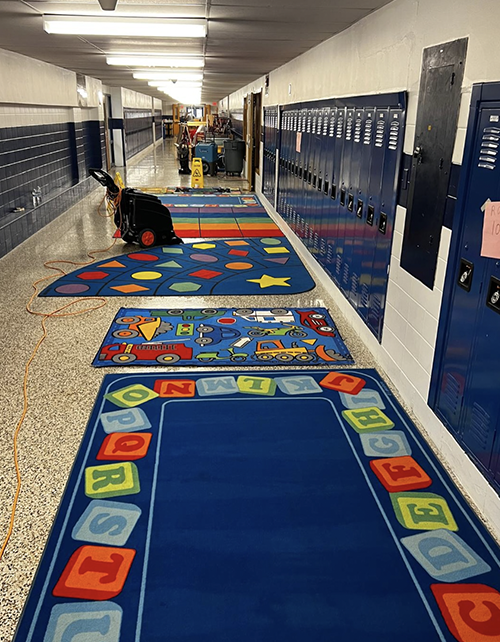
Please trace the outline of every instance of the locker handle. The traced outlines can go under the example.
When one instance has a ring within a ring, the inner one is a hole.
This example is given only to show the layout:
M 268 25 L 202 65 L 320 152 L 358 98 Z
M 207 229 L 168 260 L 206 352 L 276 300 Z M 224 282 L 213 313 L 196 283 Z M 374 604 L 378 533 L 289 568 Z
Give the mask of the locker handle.
M 315 173 L 313 176 L 312 184 L 313 188 L 316 188 L 317 182 L 317 177 Z
M 354 208 L 354 195 L 351 193 L 349 193 L 348 196 L 347 207 L 348 211 L 353 212 Z
M 325 180 L 324 183 L 324 194 L 327 195 L 328 195 L 329 189 L 329 181 Z
M 460 261 L 459 273 L 458 274 L 457 285 L 466 291 L 469 292 L 471 288 L 474 268 L 474 264 L 466 259 L 462 258 Z
M 363 211 L 364 205 L 363 200 L 359 199 L 358 199 L 356 211 L 356 214 L 358 218 L 362 218 L 363 216 Z
M 346 192 L 345 188 L 341 188 L 340 197 L 340 204 L 341 206 L 345 206 L 346 202 Z
M 320 177 L 319 176 L 317 185 L 318 191 L 322 191 L 322 178 Z
M 336 200 L 337 192 L 337 188 L 336 184 L 332 184 L 331 196 L 332 200 Z
M 493 276 L 491 276 L 489 284 L 486 302 L 487 307 L 491 309 L 500 314 L 500 279 Z
M 368 209 L 366 223 L 371 226 L 373 226 L 374 219 L 375 213 L 375 209 L 373 205 L 368 205 Z

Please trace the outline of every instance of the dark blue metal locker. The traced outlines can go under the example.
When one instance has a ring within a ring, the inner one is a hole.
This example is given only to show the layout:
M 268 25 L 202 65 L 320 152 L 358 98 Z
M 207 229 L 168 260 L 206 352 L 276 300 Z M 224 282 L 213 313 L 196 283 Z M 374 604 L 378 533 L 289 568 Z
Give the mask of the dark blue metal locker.
M 389 128 L 387 140 L 382 181 L 380 214 L 376 223 L 376 246 L 372 271 L 372 283 L 367 323 L 377 338 L 381 340 L 385 307 L 389 268 L 398 190 L 399 172 L 402 154 L 404 134 L 404 110 L 399 108 L 389 110 Z
M 333 158 L 332 183 L 330 190 L 330 207 L 328 219 L 327 234 L 327 253 L 325 263 L 325 267 L 336 283 L 337 281 L 337 248 L 339 236 L 340 222 L 340 193 L 342 160 L 346 121 L 346 109 L 338 106 L 336 114 L 335 134 L 333 140 L 333 148 L 332 152 Z
M 500 412 L 500 360 L 496 349 L 500 332 L 500 259 L 481 257 L 483 218 L 482 208 L 486 200 L 500 201 L 500 103 L 485 103 L 479 107 L 474 138 L 466 152 L 471 157 L 465 192 L 461 235 L 453 272 L 449 271 L 447 278 L 453 279 L 453 290 L 444 350 L 440 368 L 439 385 L 435 408 L 438 415 L 458 437 L 489 477 L 500 483 L 498 419 Z
M 364 253 L 370 253 L 370 247 L 365 244 L 366 219 L 369 204 L 369 190 L 372 166 L 374 144 L 375 118 L 375 108 L 365 108 L 364 115 L 361 162 L 359 173 L 358 189 L 354 205 L 356 217 L 354 238 L 352 251 L 351 268 L 351 280 L 349 298 L 353 306 L 358 310 L 360 305 L 361 279 L 361 272 Z M 373 172 L 377 173 L 377 168 L 373 168 Z
M 358 306 L 358 310 L 363 319 L 367 320 L 372 284 L 372 273 L 376 247 L 376 240 L 378 232 L 378 222 L 380 214 L 381 195 L 385 153 L 387 146 L 389 115 L 389 108 L 376 108 L 374 116 L 374 130 L 371 155 L 371 166 L 368 190 L 368 197 L 364 225 L 360 272 L 360 288 Z
M 321 217 L 322 194 L 324 166 L 324 129 L 327 122 L 327 108 L 319 109 L 316 131 L 315 144 L 316 151 L 315 156 L 315 166 L 314 170 L 312 202 L 308 239 L 307 245 L 313 256 L 317 257 L 319 252 L 319 232 Z
M 341 158 L 339 193 L 338 221 L 336 245 L 335 274 L 335 279 L 338 285 L 342 288 L 343 279 L 344 249 L 348 222 L 351 214 L 348 210 L 348 197 L 350 182 L 350 174 L 354 132 L 355 120 L 355 109 L 347 109 L 344 133 L 343 152 Z
M 366 113 L 364 109 L 356 109 L 354 116 L 354 125 L 353 138 L 347 197 L 346 232 L 345 236 L 342 273 L 341 285 L 345 296 L 349 298 L 352 287 L 352 262 L 355 238 L 358 232 L 359 222 L 356 212 L 357 195 L 359 190 L 360 175 L 364 149 L 363 140 L 363 134 L 366 117 Z
M 330 140 L 329 135 L 331 111 L 331 107 L 325 107 L 323 111 L 323 122 L 321 134 L 320 173 L 318 188 L 318 203 L 315 221 L 313 245 L 316 258 L 320 261 L 326 249 L 326 244 L 323 238 L 323 220 L 325 205 L 328 199 L 328 194 L 330 183 L 330 175 L 331 169 L 329 165 L 329 144 Z
M 319 233 L 319 248 L 318 259 L 325 268 L 328 262 L 328 239 L 332 208 L 331 201 L 331 191 L 333 187 L 334 173 L 334 166 L 335 132 L 337 111 L 337 107 L 331 107 L 328 111 L 328 120 L 326 124 L 326 133 L 324 136 L 324 151 L 325 173 L 323 183 L 323 192 L 324 196 L 321 211 L 321 219 Z

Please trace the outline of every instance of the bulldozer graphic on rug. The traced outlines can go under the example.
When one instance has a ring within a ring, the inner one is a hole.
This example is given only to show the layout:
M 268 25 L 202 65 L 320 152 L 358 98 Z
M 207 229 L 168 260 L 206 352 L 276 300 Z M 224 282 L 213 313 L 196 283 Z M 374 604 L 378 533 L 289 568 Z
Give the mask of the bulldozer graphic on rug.
M 331 349 L 325 349 L 325 345 L 319 345 L 310 349 L 304 346 L 298 346 L 297 342 L 292 342 L 291 347 L 288 348 L 284 346 L 281 340 L 277 339 L 269 339 L 257 341 L 254 357 L 259 361 L 270 361 L 275 360 L 279 362 L 289 362 L 293 361 L 304 362 L 313 362 L 319 359 L 330 362 L 341 360 L 345 357 Z

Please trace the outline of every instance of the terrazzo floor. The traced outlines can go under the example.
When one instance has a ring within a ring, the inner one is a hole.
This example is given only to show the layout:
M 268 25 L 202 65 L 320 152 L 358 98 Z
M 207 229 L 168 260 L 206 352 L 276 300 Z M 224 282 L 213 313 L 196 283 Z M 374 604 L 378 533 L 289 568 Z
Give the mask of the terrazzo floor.
M 101 309 L 81 315 L 47 321 L 48 335 L 31 367 L 28 386 L 29 408 L 19 438 L 19 460 L 22 476 L 22 486 L 13 534 L 0 564 L 0 642 L 11 641 L 47 538 L 103 376 L 102 371 L 90 365 L 117 310 L 130 304 L 128 297 L 111 297 Z M 7 532 L 16 483 L 12 438 L 23 407 L 22 383 L 25 366 L 41 333 L 40 319 L 27 313 L 25 306 L 32 292 L 32 282 L 48 274 L 42 264 L 49 259 L 87 260 L 86 251 L 108 247 L 115 229 L 112 221 L 97 216 L 97 207 L 105 191 L 96 184 L 97 190 L 0 260 L 0 286 L 3 300 L 0 332 L 2 384 L 0 388 L 2 427 L 0 434 L 0 541 Z M 151 151 L 135 159 L 121 174 L 127 185 L 133 187 L 190 186 L 190 177 L 178 175 L 173 143 L 167 140 L 157 147 L 155 158 Z M 303 294 L 265 297 L 265 307 L 324 307 L 329 308 L 358 368 L 377 367 L 372 356 L 340 313 L 331 295 L 316 277 L 317 288 Z M 263 305 L 262 297 L 170 297 L 168 307 L 257 307 Z M 206 178 L 205 186 L 217 185 L 247 188 L 244 178 Z M 46 298 L 35 300 L 34 308 L 47 313 L 69 301 Z M 157 296 L 133 299 L 133 307 L 165 307 L 165 299 Z M 119 241 L 103 258 L 131 251 L 131 246 Z M 285 230 L 290 239 L 294 236 Z

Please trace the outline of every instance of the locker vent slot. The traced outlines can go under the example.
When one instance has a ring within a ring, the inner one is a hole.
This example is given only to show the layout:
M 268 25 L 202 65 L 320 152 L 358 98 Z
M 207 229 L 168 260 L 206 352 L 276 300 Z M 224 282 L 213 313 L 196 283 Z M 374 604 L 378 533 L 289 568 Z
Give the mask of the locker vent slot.
M 343 129 L 344 125 L 344 119 L 343 115 L 339 115 L 337 122 L 336 137 L 338 138 L 342 138 Z
M 369 289 L 367 284 L 365 283 L 364 282 L 361 288 L 361 303 L 362 307 L 367 308 L 369 304 Z
M 377 121 L 375 137 L 375 146 L 378 147 L 383 147 L 384 143 L 384 138 L 386 121 L 382 119 L 381 119 Z
M 380 299 L 378 295 L 374 294 L 373 296 L 371 310 L 371 316 L 373 320 L 373 317 L 376 321 L 376 325 L 378 328 L 378 324 L 381 316 L 381 303 Z
M 461 398 L 460 395 L 460 386 L 457 380 L 449 373 L 445 373 L 444 378 L 445 379 L 443 392 L 441 398 L 441 402 L 444 408 L 448 410 L 453 415 L 455 415 L 459 407 Z
M 312 119 L 310 114 L 308 114 L 307 121 L 307 133 L 311 133 L 311 121 Z
M 358 292 L 359 286 L 359 277 L 357 274 L 353 273 L 351 276 L 351 296 L 356 297 Z
M 363 144 L 368 145 L 370 145 L 372 140 L 373 123 L 373 119 L 367 119 L 366 123 L 365 124 L 365 128 L 363 140 Z
M 323 135 L 326 136 L 328 135 L 328 128 L 329 122 L 327 117 L 325 116 L 324 120 L 323 129 Z
M 355 122 L 354 137 L 354 141 L 357 143 L 361 142 L 362 124 L 362 120 L 361 118 L 357 118 Z
M 315 116 L 314 115 L 312 122 L 312 134 L 316 134 L 317 117 Z
M 332 137 L 335 135 L 335 128 L 336 122 L 335 115 L 332 115 L 330 120 L 329 131 L 329 136 Z
M 488 441 L 488 437 L 490 425 L 490 416 L 480 405 L 475 402 L 473 405 L 470 428 L 472 433 L 483 448 L 486 448 Z
M 347 118 L 346 127 L 346 140 L 350 140 L 352 139 L 353 127 L 353 120 L 352 116 Z
M 400 130 L 400 123 L 397 119 L 391 122 L 390 128 L 388 148 L 391 150 L 397 150 Z
M 342 256 L 341 254 L 337 254 L 336 258 L 336 262 L 335 269 L 337 275 L 340 275 L 342 264 Z
M 497 160 L 500 137 L 500 129 L 488 127 L 483 130 L 479 155 L 479 160 L 478 167 L 491 170 L 495 170 Z
M 317 126 L 317 130 L 316 132 L 319 136 L 322 132 L 323 124 L 323 119 L 321 115 L 320 115 L 318 119 Z
M 348 263 L 346 261 L 343 266 L 343 270 L 342 279 L 343 284 L 346 285 L 349 281 L 349 276 L 350 268 Z

